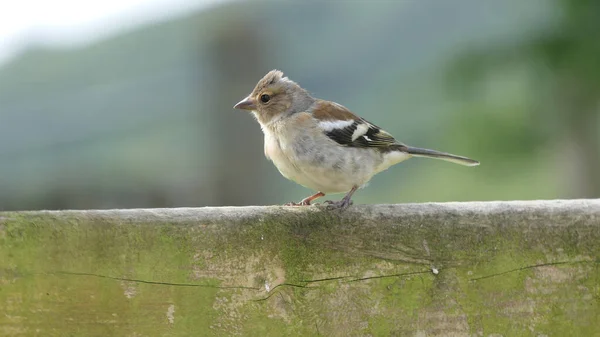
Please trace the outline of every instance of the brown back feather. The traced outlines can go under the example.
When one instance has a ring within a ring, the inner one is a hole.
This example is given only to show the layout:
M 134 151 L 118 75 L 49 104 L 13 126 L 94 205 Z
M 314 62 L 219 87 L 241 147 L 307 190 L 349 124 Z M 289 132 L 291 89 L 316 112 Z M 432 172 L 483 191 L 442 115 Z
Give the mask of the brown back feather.
M 354 114 L 347 108 L 339 104 L 333 102 L 322 100 L 317 100 L 317 101 L 312 112 L 315 117 L 316 118 L 322 121 L 351 120 L 359 121 L 361 119 Z

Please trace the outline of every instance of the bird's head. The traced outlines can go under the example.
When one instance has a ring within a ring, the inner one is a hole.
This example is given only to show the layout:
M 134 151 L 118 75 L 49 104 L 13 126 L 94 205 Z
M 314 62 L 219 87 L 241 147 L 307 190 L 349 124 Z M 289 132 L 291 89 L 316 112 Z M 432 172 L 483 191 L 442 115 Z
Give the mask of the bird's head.
M 297 112 L 305 111 L 316 101 L 302 88 L 298 84 L 284 76 L 282 72 L 278 70 L 272 70 L 263 77 L 256 85 L 252 93 L 235 105 L 234 108 L 244 110 L 252 111 L 259 122 L 264 125 Z

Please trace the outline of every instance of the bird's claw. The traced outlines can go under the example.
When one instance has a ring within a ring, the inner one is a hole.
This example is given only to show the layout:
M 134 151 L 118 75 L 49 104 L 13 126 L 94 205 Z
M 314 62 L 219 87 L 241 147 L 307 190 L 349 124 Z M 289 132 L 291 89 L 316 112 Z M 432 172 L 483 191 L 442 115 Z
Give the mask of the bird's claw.
M 289 202 L 285 204 L 283 205 L 285 206 L 309 206 L 311 205 L 309 201 L 301 200 L 303 201 L 297 202 Z
M 353 200 L 343 199 L 339 201 L 335 201 L 329 200 L 324 201 L 324 204 L 328 204 L 327 207 L 327 209 L 344 209 L 348 207 L 353 204 Z

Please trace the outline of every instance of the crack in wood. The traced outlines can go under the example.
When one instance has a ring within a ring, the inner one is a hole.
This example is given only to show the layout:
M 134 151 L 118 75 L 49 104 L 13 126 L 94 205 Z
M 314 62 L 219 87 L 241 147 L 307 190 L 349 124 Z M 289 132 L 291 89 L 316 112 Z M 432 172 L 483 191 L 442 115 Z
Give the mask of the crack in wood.
M 338 280 L 352 277 L 350 276 L 340 276 L 338 277 L 324 278 L 320 279 L 310 280 L 302 280 L 299 282 L 306 283 L 314 283 L 321 282 Z
M 255 300 L 254 301 L 260 302 L 268 299 L 277 293 L 276 289 L 287 286 L 292 287 L 307 289 L 311 290 L 320 288 L 320 286 L 310 286 L 310 283 L 314 283 L 321 282 L 341 280 L 351 278 L 353 279 L 348 280 L 343 283 L 350 283 L 370 280 L 375 279 L 381 279 L 386 278 L 407 276 L 430 273 L 432 271 L 429 270 L 425 271 L 420 271 L 387 275 L 382 275 L 360 278 L 352 278 L 352 276 L 343 276 L 311 280 L 305 280 L 299 281 L 307 284 L 282 283 L 276 286 L 268 292 L 268 294 L 266 297 Z
M 300 283 L 282 283 L 277 285 L 271 289 L 266 297 L 254 300 L 258 302 L 267 300 L 274 295 L 278 293 L 278 289 L 285 287 L 301 288 L 306 289 L 317 289 L 321 286 L 310 286 L 314 283 L 343 280 L 344 283 L 351 283 L 370 280 L 396 277 L 400 277 L 431 273 L 431 270 L 428 270 L 386 275 L 381 275 L 358 278 L 349 275 L 309 280 L 301 280 Z M 236 289 L 260 291 L 263 288 L 243 286 L 220 286 L 207 284 L 187 283 L 181 283 L 154 281 L 121 277 L 117 277 L 93 273 L 81 272 L 58 271 L 42 273 L 50 275 L 87 276 L 122 281 L 155 285 L 185 287 L 194 287 L 224 289 Z M 511 273 L 548 266 L 585 263 L 600 263 L 600 260 L 588 260 L 562 261 L 544 263 L 526 266 L 470 279 L 471 282 L 497 277 Z
M 599 263 L 599 261 L 587 260 L 576 260 L 574 261 L 562 261 L 545 263 L 533 265 L 526 266 L 498 273 L 491 274 L 475 278 L 472 278 L 468 281 L 476 281 L 500 276 L 515 272 L 537 268 L 541 267 L 559 265 L 571 264 L 586 263 Z
M 205 284 L 185 283 L 162 282 L 158 281 L 151 281 L 138 279 L 134 279 L 121 277 L 116 277 L 92 273 L 77 272 L 61 271 L 55 272 L 49 272 L 44 274 L 57 275 L 86 276 L 87 276 L 130 282 L 147 284 L 168 286 L 187 287 L 201 287 L 205 288 L 228 289 L 238 289 L 261 290 L 257 287 L 237 286 L 221 286 Z
M 395 274 L 387 275 L 381 275 L 369 277 L 359 278 L 354 279 L 346 281 L 346 283 L 356 282 L 360 281 L 364 281 L 374 279 L 381 279 L 385 278 L 398 277 L 414 275 L 423 274 L 427 274 L 431 272 L 431 270 L 427 270 L 425 271 L 420 271 L 404 273 Z

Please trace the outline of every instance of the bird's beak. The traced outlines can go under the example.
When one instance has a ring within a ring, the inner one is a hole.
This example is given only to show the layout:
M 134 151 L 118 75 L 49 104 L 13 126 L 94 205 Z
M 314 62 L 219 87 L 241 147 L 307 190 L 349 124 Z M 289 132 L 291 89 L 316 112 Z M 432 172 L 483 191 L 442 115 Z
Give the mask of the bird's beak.
M 256 110 L 256 106 L 254 100 L 249 96 L 247 97 L 238 103 L 234 106 L 234 109 L 249 110 L 249 111 Z

